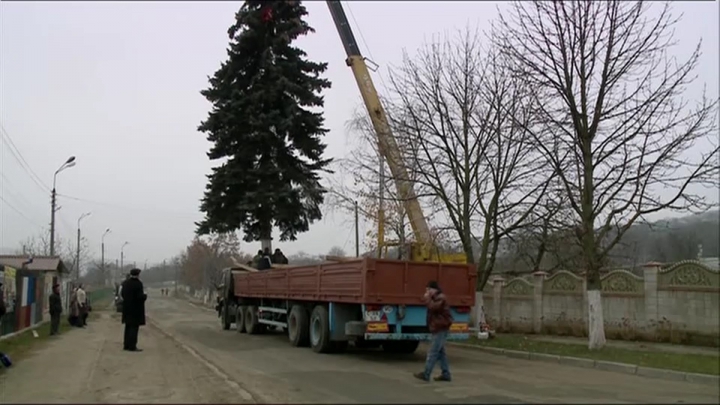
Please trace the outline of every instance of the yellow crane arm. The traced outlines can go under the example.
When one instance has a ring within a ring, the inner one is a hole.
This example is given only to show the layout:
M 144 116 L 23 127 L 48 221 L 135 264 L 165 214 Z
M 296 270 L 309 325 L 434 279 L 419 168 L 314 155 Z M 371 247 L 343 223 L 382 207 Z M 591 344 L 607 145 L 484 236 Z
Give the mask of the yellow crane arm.
M 350 66 L 354 75 L 377 136 L 378 146 L 380 153 L 387 162 L 396 185 L 399 198 L 403 201 L 416 241 L 423 246 L 424 255 L 421 259 L 428 260 L 433 242 L 429 226 L 423 213 L 414 188 L 414 184 L 409 177 L 407 168 L 403 160 L 396 140 L 393 135 L 386 115 L 370 75 L 366 62 L 360 51 L 340 1 L 336 0 L 327 0 L 329 9 L 347 55 L 346 64 Z M 385 219 L 379 218 L 380 233 Z

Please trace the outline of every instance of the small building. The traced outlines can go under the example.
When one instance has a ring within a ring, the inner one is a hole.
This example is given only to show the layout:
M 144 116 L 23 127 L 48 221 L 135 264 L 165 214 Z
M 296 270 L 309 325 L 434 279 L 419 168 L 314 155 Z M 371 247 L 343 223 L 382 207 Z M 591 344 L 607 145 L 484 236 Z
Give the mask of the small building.
M 41 323 L 48 315 L 49 307 L 47 298 L 51 292 L 53 284 L 58 283 L 64 287 L 63 281 L 70 272 L 59 257 L 41 256 L 29 257 L 25 255 L 0 255 L 0 277 L 3 283 L 3 296 L 8 312 L 3 318 L 0 330 L 0 335 L 14 332 Z M 62 295 L 67 295 L 67 291 L 60 291 Z M 66 298 L 64 303 L 68 303 Z

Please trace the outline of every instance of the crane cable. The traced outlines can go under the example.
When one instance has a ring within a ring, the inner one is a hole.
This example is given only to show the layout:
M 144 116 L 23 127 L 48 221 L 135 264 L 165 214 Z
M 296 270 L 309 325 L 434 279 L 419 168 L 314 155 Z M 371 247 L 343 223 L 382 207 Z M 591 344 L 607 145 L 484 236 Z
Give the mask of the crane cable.
M 375 59 L 369 46 L 364 36 L 361 28 L 355 17 L 349 2 L 345 1 L 346 8 L 348 9 L 351 18 L 356 28 L 364 47 L 366 48 L 368 54 L 373 61 L 373 63 Z M 383 86 L 386 90 L 390 88 L 385 82 L 382 73 L 378 68 L 377 73 Z

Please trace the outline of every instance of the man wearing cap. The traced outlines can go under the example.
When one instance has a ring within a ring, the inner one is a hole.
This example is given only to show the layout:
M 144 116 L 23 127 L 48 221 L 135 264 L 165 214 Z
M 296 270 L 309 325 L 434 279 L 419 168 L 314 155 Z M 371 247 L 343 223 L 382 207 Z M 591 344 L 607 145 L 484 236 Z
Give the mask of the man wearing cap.
M 123 283 L 121 292 L 123 301 L 122 314 L 122 322 L 125 326 L 123 348 L 124 350 L 138 352 L 142 350 L 137 347 L 138 334 L 140 326 L 145 325 L 145 303 L 147 296 L 144 292 L 143 285 L 139 278 L 140 269 L 135 268 L 130 271 L 130 278 Z
M 430 281 L 426 288 L 426 292 L 423 299 L 427 307 L 427 321 L 428 327 L 432 335 L 431 343 L 427 353 L 426 363 L 424 372 L 413 374 L 417 378 L 426 381 L 430 380 L 432 372 L 437 362 L 440 363 L 441 371 L 441 375 L 433 379 L 436 381 L 451 381 L 451 377 L 445 347 L 448 332 L 453 320 L 446 298 L 436 281 Z

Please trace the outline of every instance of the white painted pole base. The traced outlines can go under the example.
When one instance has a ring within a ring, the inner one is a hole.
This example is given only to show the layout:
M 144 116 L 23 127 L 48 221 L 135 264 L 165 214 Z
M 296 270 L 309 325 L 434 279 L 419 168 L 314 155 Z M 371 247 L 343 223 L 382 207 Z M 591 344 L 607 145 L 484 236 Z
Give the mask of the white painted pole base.
M 588 348 L 592 350 L 595 349 L 600 349 L 604 347 L 606 343 L 606 339 L 604 329 L 604 323 L 602 302 L 600 290 L 587 290 L 588 310 L 588 333 L 589 335 Z

